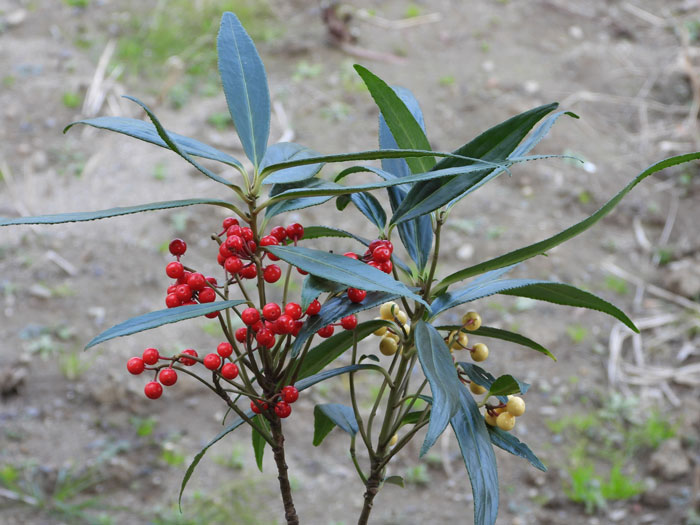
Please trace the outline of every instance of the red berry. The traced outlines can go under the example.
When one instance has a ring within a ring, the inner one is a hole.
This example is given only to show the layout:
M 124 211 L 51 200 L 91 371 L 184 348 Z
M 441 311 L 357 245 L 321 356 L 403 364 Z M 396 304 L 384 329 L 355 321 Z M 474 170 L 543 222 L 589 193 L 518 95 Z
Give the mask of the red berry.
M 203 362 L 204 366 L 210 370 L 214 370 L 218 369 L 221 364 L 221 358 L 218 354 L 210 353 L 205 356 Z
M 244 324 L 249 326 L 254 324 L 260 320 L 260 315 L 257 309 L 251 307 L 245 309 L 241 314 L 241 318 Z
M 206 285 L 206 280 L 203 274 L 199 273 L 193 273 L 188 277 L 187 284 L 192 290 L 199 291 L 203 289 Z
M 275 339 L 274 335 L 270 329 L 263 328 L 257 332 L 256 336 L 256 340 L 260 346 L 264 347 L 269 348 L 273 347 L 275 343 Z
M 241 236 L 247 241 L 252 241 L 254 237 L 253 233 L 251 228 L 247 227 L 243 227 L 241 230 Z
M 222 366 L 220 373 L 226 379 L 230 380 L 235 379 L 238 375 L 239 371 L 237 365 L 234 363 L 227 363 Z
M 388 274 L 392 272 L 393 266 L 392 260 L 388 260 L 381 263 L 380 264 L 378 269 Z
M 169 243 L 169 250 L 172 255 L 177 256 L 181 256 L 186 252 L 187 246 L 184 240 L 180 239 L 175 239 Z
M 294 327 L 292 332 L 291 332 L 294 337 L 297 337 L 303 326 L 304 325 L 303 321 L 295 321 Z
M 241 236 L 241 232 L 242 228 L 237 224 L 236 224 L 229 227 L 226 232 L 227 237 L 232 236 Z
M 280 393 L 283 401 L 290 404 L 295 402 L 299 396 L 299 392 L 297 388 L 293 386 L 289 385 L 282 388 Z
M 248 279 L 253 279 L 257 277 L 257 267 L 252 263 L 246 266 L 245 266 L 241 269 L 239 273 L 241 277 Z
M 144 390 L 145 395 L 150 399 L 157 399 L 162 395 L 163 389 L 162 385 L 157 382 L 153 381 L 146 384 Z
M 347 316 L 342 318 L 341 321 L 341 325 L 344 329 L 348 330 L 352 330 L 356 327 L 358 323 L 358 318 L 354 315 L 349 315 Z
M 219 250 L 218 255 L 225 259 L 231 255 L 232 253 L 229 249 L 225 242 L 219 246 Z M 218 261 L 218 256 L 217 259 Z
M 307 306 L 306 314 L 310 316 L 317 315 L 319 312 L 321 308 L 321 303 L 317 300 L 315 300 L 310 303 L 308 307 Z
M 243 267 L 243 262 L 239 257 L 235 256 L 231 256 L 225 260 L 224 265 L 225 270 L 231 274 L 235 274 L 239 272 Z
M 177 279 L 177 283 L 178 285 L 183 284 L 187 284 L 187 280 L 189 276 L 193 272 L 185 271 L 184 271 L 182 275 L 182 276 Z
M 358 255 L 352 252 L 347 252 L 343 254 L 346 257 L 351 258 L 356 260 L 359 258 Z
M 176 279 L 182 276 L 185 270 L 183 265 L 180 262 L 174 261 L 167 264 L 165 269 L 167 276 Z
M 271 235 L 266 235 L 260 239 L 260 246 L 274 246 L 279 244 L 278 240 L 275 236 Z
M 229 236 L 223 244 L 230 252 L 239 253 L 243 251 L 244 241 L 242 237 L 235 235 Z
M 318 335 L 323 338 L 327 338 L 333 335 L 334 331 L 334 326 L 332 325 L 328 325 L 317 331 Z
M 256 333 L 262 329 L 265 328 L 265 325 L 263 321 L 261 320 L 259 320 L 251 326 L 251 330 Z
M 290 316 L 286 314 L 282 314 L 275 322 L 275 329 L 276 333 L 281 334 L 288 334 L 293 332 L 295 323 L 294 319 Z
M 212 276 L 208 276 L 207 278 L 206 276 L 206 280 L 210 285 L 214 286 L 217 286 L 217 280 L 216 278 Z
M 301 318 L 303 312 L 300 305 L 296 303 L 292 302 L 285 305 L 284 313 L 292 318 L 292 319 L 297 320 Z
M 269 303 L 264 306 L 262 310 L 263 316 L 266 320 L 271 321 L 275 321 L 281 314 L 281 310 L 279 305 L 275 303 Z
M 207 287 L 200 291 L 198 297 L 200 303 L 207 303 L 215 301 L 216 297 L 216 292 L 211 288 Z
M 380 269 L 382 263 L 379 263 L 373 260 L 371 260 L 367 262 L 367 265 L 372 267 L 376 269 Z
M 239 223 L 237 219 L 233 217 L 228 217 L 223 220 L 222 225 L 222 226 L 224 230 L 228 230 L 231 226 L 236 225 L 240 224 Z
M 226 259 L 226 255 L 222 254 L 223 253 L 218 253 L 217 256 L 217 263 L 222 266 L 224 265 Z
M 275 406 L 275 411 L 276 415 L 280 418 L 285 418 L 289 416 L 292 411 L 291 406 L 287 402 L 283 401 L 279 401 Z
M 379 239 L 378 239 L 371 241 L 368 247 L 368 250 L 371 254 L 375 249 L 383 244 L 383 240 Z
M 366 291 L 354 288 L 348 288 L 347 293 L 348 297 L 352 303 L 357 303 L 362 302 L 366 296 Z
M 171 386 L 175 384 L 177 380 L 177 374 L 175 370 L 171 368 L 165 368 L 160 371 L 159 376 L 159 380 L 163 385 L 167 386 Z
M 262 410 L 267 410 L 269 406 L 267 402 L 262 401 L 258 400 L 254 400 L 256 401 L 251 401 L 250 407 L 251 406 L 252 411 L 257 414 L 260 414 Z
M 127 365 L 127 369 L 130 373 L 134 375 L 138 375 L 142 373 L 145 368 L 145 364 L 142 358 L 138 357 L 133 357 L 128 360 Z
M 180 360 L 181 363 L 186 366 L 192 366 L 197 362 L 194 360 L 189 358 L 181 357 Z M 182 354 L 192 355 L 190 356 L 198 357 L 198 353 L 193 349 L 187 349 L 182 352 Z
M 253 241 L 247 241 L 247 245 L 249 253 L 253 253 L 256 251 L 257 247 L 256 243 Z
M 233 350 L 233 349 L 232 345 L 228 342 L 221 342 L 217 347 L 217 352 L 222 358 L 226 358 L 230 356 L 232 354 Z
M 393 253 L 393 245 L 390 241 L 386 240 L 382 242 L 384 246 L 389 249 L 390 253 Z
M 175 295 L 182 301 L 189 301 L 192 297 L 192 290 L 189 285 L 185 284 L 181 284 L 176 287 Z
M 264 268 L 263 275 L 265 282 L 272 283 L 277 282 L 280 278 L 282 273 L 280 267 L 276 265 L 272 264 Z
M 176 289 L 177 285 L 172 285 L 168 287 L 166 291 L 166 294 L 174 294 Z
M 390 260 L 391 256 L 391 252 L 387 247 L 382 245 L 374 249 L 372 256 L 374 260 L 381 263 Z
M 212 312 L 205 314 L 205 318 L 206 317 L 210 319 L 216 318 L 219 314 L 219 311 L 214 311 L 216 312 Z
M 175 293 L 171 293 L 166 296 L 166 297 L 165 301 L 167 308 L 172 308 L 180 306 L 182 302 Z
M 158 350 L 154 348 L 147 348 L 143 353 L 142 357 L 145 364 L 151 365 L 156 364 L 160 356 Z
M 308 275 L 308 272 L 303 270 L 302 269 L 297 267 L 296 269 L 299 274 L 304 275 Z
M 238 342 L 243 343 L 246 341 L 247 335 L 247 328 L 243 327 L 241 327 L 235 331 L 235 337 Z
M 286 228 L 286 233 L 290 240 L 299 240 L 303 237 L 304 229 L 302 225 L 298 223 L 294 223 Z
M 283 242 L 287 237 L 287 232 L 285 228 L 281 226 L 278 226 L 271 229 L 270 234 L 278 240 L 278 242 Z

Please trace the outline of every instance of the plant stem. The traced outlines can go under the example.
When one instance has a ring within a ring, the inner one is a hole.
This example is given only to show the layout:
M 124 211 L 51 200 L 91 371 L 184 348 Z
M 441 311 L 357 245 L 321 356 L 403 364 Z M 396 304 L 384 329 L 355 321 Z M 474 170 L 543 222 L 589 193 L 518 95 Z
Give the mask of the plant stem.
M 298 525 L 299 521 L 293 501 L 290 484 L 287 473 L 288 467 L 286 463 L 284 449 L 284 434 L 283 436 L 281 421 L 276 417 L 270 420 L 270 427 L 274 443 L 272 447 L 274 457 L 278 471 L 278 478 L 280 486 L 280 490 L 283 501 L 287 525 Z
M 364 505 L 360 517 L 358 521 L 358 525 L 367 525 L 373 506 L 373 501 L 377 493 L 378 493 L 381 482 L 382 470 L 377 463 L 373 461 L 371 472 L 366 483 L 366 491 L 364 495 Z

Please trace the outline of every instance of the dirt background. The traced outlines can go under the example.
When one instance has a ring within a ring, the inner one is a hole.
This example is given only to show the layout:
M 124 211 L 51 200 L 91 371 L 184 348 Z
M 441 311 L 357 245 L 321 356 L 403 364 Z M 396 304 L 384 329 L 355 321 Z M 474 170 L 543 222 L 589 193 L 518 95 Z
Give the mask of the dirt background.
M 457 210 L 443 240 L 447 253 L 440 275 L 547 237 L 592 213 L 648 164 L 673 154 L 696 150 L 700 43 L 696 42 L 700 5 L 688 0 L 657 0 L 566 2 L 562 0 L 409 2 L 390 0 L 345 3 L 338 12 L 352 15 L 337 40 L 330 37 L 316 2 L 268 2 L 263 26 L 270 30 L 259 44 L 276 106 L 270 140 L 291 139 L 325 153 L 375 148 L 377 111 L 350 67 L 358 61 L 392 83 L 410 88 L 421 102 L 433 148 L 450 151 L 508 116 L 556 100 L 582 119 L 563 118 L 535 153 L 573 153 L 587 161 L 582 166 L 557 159 L 526 164 L 471 195 Z M 144 379 L 126 374 L 125 361 L 149 345 L 174 352 L 189 346 L 207 353 L 220 339 L 211 323 L 196 320 L 109 342 L 82 354 L 81 349 L 95 334 L 127 318 L 161 308 L 167 282 L 163 244 L 178 235 L 189 242 L 188 264 L 214 273 L 210 236 L 224 216 L 211 210 L 185 209 L 72 225 L 3 229 L 0 239 L 0 390 L 0 524 L 115 523 L 280 523 L 274 467 L 267 457 L 263 474 L 257 473 L 245 429 L 212 448 L 191 479 L 182 518 L 173 505 L 188 460 L 219 430 L 224 408 L 193 381 L 182 379 L 156 403 L 142 396 Z M 513 275 L 567 281 L 612 300 L 646 328 L 637 339 L 602 314 L 492 297 L 475 304 L 488 325 L 519 330 L 554 351 L 557 363 L 523 348 L 492 342 L 488 367 L 494 374 L 513 372 L 531 384 L 527 412 L 514 431 L 550 468 L 544 475 L 518 459 L 498 451 L 502 501 L 498 524 L 697 523 L 700 479 L 699 263 L 700 182 L 695 165 L 655 175 L 633 191 L 611 215 L 586 234 L 522 265 Z M 215 196 L 219 190 L 173 154 L 120 135 L 78 127 L 63 135 L 62 126 L 85 116 L 117 114 L 140 117 L 134 106 L 117 96 L 125 92 L 148 102 L 168 128 L 244 157 L 232 127 L 218 124 L 227 107 L 209 72 L 197 78 L 186 73 L 187 55 L 136 71 L 115 52 L 103 75 L 95 74 L 109 41 L 122 42 L 136 13 L 150 21 L 165 3 L 117 1 L 76 2 L 0 0 L 0 216 L 15 216 L 98 209 L 195 196 Z M 347 386 L 340 379 L 302 396 L 288 425 L 289 460 L 298 510 L 304 524 L 353 524 L 361 505 L 362 488 L 347 456 L 347 437 L 335 434 L 318 448 L 311 447 L 313 404 L 346 398 Z M 417 442 L 392 465 L 390 474 L 405 475 L 409 488 L 386 486 L 378 497 L 372 520 L 376 524 L 472 523 L 471 490 L 454 439 L 443 438 L 426 462 L 419 462 Z M 614 463 L 641 488 L 636 495 L 587 506 L 570 498 L 572 465 L 583 458 L 606 480 Z M 335 226 L 361 223 L 354 211 L 338 216 L 332 202 L 284 219 Z M 650 416 L 674 429 L 653 445 L 629 437 L 651 433 Z M 557 420 L 575 431 L 554 431 Z M 587 415 L 594 423 L 576 426 Z

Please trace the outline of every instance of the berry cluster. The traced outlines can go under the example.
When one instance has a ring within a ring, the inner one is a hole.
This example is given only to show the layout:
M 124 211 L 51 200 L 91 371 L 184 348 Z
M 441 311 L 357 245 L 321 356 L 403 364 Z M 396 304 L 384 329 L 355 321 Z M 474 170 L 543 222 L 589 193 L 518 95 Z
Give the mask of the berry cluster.
M 183 305 L 214 302 L 216 298 L 216 292 L 217 280 L 213 277 L 206 277 L 200 273 L 188 271 L 180 261 L 180 257 L 187 251 L 187 244 L 182 239 L 174 239 L 169 246 L 169 250 L 172 255 L 176 256 L 177 260 L 167 264 L 165 270 L 167 276 L 176 281 L 167 288 L 165 301 L 167 308 L 173 308 Z M 212 318 L 216 316 L 218 312 L 214 312 L 206 316 Z
M 278 303 L 268 303 L 262 309 L 262 315 L 256 308 L 250 307 L 241 312 L 241 319 L 246 326 L 239 328 L 235 333 L 235 338 L 238 342 L 246 345 L 248 349 L 252 349 L 253 340 L 261 347 L 269 349 L 274 347 L 276 342 L 275 335 L 285 335 L 290 334 L 296 338 L 304 323 L 301 319 L 305 315 L 311 316 L 317 315 L 322 305 L 315 299 L 304 312 L 298 303 L 291 302 L 286 304 L 283 309 Z
M 347 252 L 342 255 L 365 263 L 368 265 L 388 274 L 392 272 L 393 266 L 391 259 L 393 252 L 393 245 L 389 240 L 376 239 L 371 242 L 362 256 L 352 252 Z M 354 303 L 360 303 L 366 298 L 366 291 L 350 287 L 347 290 L 347 295 L 350 301 Z
M 471 357 L 475 362 L 481 362 L 487 359 L 489 352 L 488 347 L 482 343 L 477 343 L 472 347 L 468 347 L 469 339 L 466 331 L 476 331 L 481 325 L 481 317 L 477 312 L 471 311 L 462 316 L 462 328 L 452 331 L 445 341 L 448 345 L 451 351 L 460 350 L 469 350 Z
M 272 401 L 274 413 L 280 418 L 287 418 L 292 412 L 291 404 L 295 402 L 299 396 L 299 392 L 297 388 L 291 385 L 287 385 L 281 389 L 279 393 L 275 395 Z M 252 399 L 250 405 L 251 409 L 254 413 L 259 414 L 270 409 L 270 404 L 268 401 L 259 399 Z
M 522 416 L 525 412 L 525 403 L 523 399 L 517 396 L 513 396 L 509 395 L 507 403 L 500 403 L 497 405 L 486 405 L 485 422 L 491 426 L 496 426 L 502 430 L 509 431 L 513 429 L 516 421 L 516 417 Z
M 379 348 L 380 352 L 384 355 L 390 356 L 396 353 L 401 342 L 407 337 L 410 332 L 410 324 L 407 323 L 408 317 L 406 313 L 400 309 L 396 302 L 388 302 L 381 305 L 380 310 L 380 319 L 393 322 L 394 326 L 390 327 L 382 326 L 374 332 L 374 335 L 381 337 Z

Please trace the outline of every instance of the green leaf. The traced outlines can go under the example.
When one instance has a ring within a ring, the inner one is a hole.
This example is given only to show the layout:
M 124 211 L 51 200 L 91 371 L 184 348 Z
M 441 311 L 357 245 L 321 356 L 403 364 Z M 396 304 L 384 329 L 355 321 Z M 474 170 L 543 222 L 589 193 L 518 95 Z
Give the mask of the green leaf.
M 503 171 L 501 169 L 489 169 L 482 172 L 430 182 L 412 188 L 392 217 L 391 223 L 396 224 L 428 213 L 448 203 L 458 196 L 474 190 Z M 455 154 L 472 158 L 477 158 L 489 161 L 508 158 L 536 123 L 558 106 L 554 103 L 538 107 L 511 118 L 491 128 L 457 150 Z M 433 171 L 473 164 L 473 161 L 450 157 L 443 159 L 434 166 Z
M 278 163 L 300 159 L 304 159 L 318 156 L 318 153 L 304 146 L 294 143 L 281 142 L 269 146 L 260 165 L 259 170 L 264 171 L 266 167 Z M 305 165 L 278 171 L 264 179 L 264 184 L 276 184 L 280 183 L 285 184 L 302 181 L 313 177 L 322 169 L 323 163 L 317 164 Z
M 472 331 L 469 335 L 475 335 L 503 340 L 515 343 L 535 350 L 547 356 L 556 361 L 556 357 L 547 349 L 538 343 L 520 334 L 505 330 L 481 325 L 479 329 Z M 437 327 L 440 330 L 452 331 L 461 329 L 462 325 L 445 325 Z
M 498 293 L 502 294 L 535 299 L 562 305 L 586 308 L 599 311 L 614 317 L 636 332 L 639 332 L 632 321 L 618 308 L 606 301 L 594 295 L 567 284 L 553 282 L 523 279 L 502 279 L 504 280 L 491 281 L 481 285 L 472 285 L 446 293 L 438 297 L 432 304 L 434 315 L 461 304 Z
M 341 404 L 321 404 L 314 407 L 314 432 L 313 445 L 318 446 L 329 433 L 337 426 L 347 433 L 354 437 L 358 431 L 358 425 L 352 408 Z
M 73 122 L 64 128 L 64 133 L 77 124 L 82 124 L 123 134 L 168 149 L 172 149 L 161 137 L 153 124 L 137 119 L 121 117 L 97 117 Z M 221 162 L 240 169 L 244 169 L 237 159 L 208 145 L 191 138 L 165 130 L 167 134 L 180 150 L 187 154 Z
M 331 196 L 316 196 L 314 197 L 304 197 L 282 200 L 273 203 L 267 207 L 265 214 L 266 221 L 272 217 L 289 211 L 296 210 L 323 204 L 332 198 Z M 271 198 L 295 188 L 314 188 L 324 184 L 323 180 L 312 178 L 293 183 L 285 184 L 276 184 L 272 186 L 269 194 Z
M 367 247 L 371 240 L 356 235 L 341 229 L 339 229 L 323 226 L 309 226 L 304 228 L 304 240 L 327 237 L 351 238 L 356 240 Z
M 423 372 L 430 385 L 433 400 L 429 424 L 426 436 L 420 451 L 421 458 L 429 450 L 442 433 L 459 408 L 459 393 L 461 385 L 449 350 L 442 337 L 434 327 L 420 320 L 415 327 L 415 344 Z
M 513 394 L 522 394 L 526 393 L 530 385 L 520 381 L 511 375 L 507 374 L 498 377 L 491 385 L 487 395 L 498 396 L 505 396 Z
M 268 246 L 268 251 L 283 260 L 313 275 L 344 284 L 348 286 L 368 291 L 379 291 L 400 296 L 404 296 L 428 306 L 424 299 L 411 291 L 406 285 L 381 271 L 351 258 L 318 250 L 289 246 Z
M 362 214 L 370 220 L 379 230 L 383 230 L 386 224 L 386 213 L 378 200 L 371 194 L 366 191 L 361 193 L 357 193 L 342 195 L 337 198 L 336 205 L 339 211 L 344 210 L 348 203 L 352 202 Z
M 417 410 L 406 413 L 402 419 L 400 425 L 401 426 L 408 424 L 416 424 L 420 419 L 423 413 L 423 410 Z
M 134 97 L 128 96 L 124 97 L 138 104 L 146 113 L 152 122 L 158 134 L 170 149 L 179 155 L 193 166 L 199 171 L 208 177 L 215 181 L 231 187 L 235 186 L 234 184 L 211 171 L 197 162 L 173 140 L 152 111 L 142 102 Z
M 475 364 L 467 362 L 458 362 L 457 364 L 463 369 L 471 381 L 489 390 L 496 380 L 496 378 L 489 372 Z M 497 396 L 502 403 L 506 403 L 508 399 L 504 396 Z
M 456 272 L 443 279 L 436 287 L 436 291 L 444 289 L 452 284 L 486 271 L 511 265 L 545 253 L 554 247 L 572 238 L 586 230 L 606 215 L 619 203 L 621 199 L 646 177 L 664 169 L 691 161 L 700 159 L 700 151 L 688 154 L 671 157 L 652 165 L 641 173 L 597 211 L 587 218 L 557 234 L 544 240 Z
M 319 372 L 335 360 L 353 345 L 353 332 L 357 333 L 357 340 L 361 341 L 382 326 L 389 326 L 393 324 L 388 321 L 380 320 L 373 320 L 358 324 L 354 331 L 348 330 L 344 330 L 323 341 L 308 352 L 301 365 L 299 373 L 299 378 L 304 378 L 310 376 Z M 374 356 L 366 356 L 369 358 Z
M 384 292 L 368 292 L 366 298 L 360 303 L 353 303 L 347 298 L 347 294 L 330 299 L 324 303 L 318 315 L 308 317 L 304 325 L 295 339 L 292 349 L 292 357 L 296 357 L 299 352 L 308 338 L 313 336 L 318 330 L 327 325 L 337 321 L 343 317 L 352 314 L 375 307 L 399 297 L 397 294 L 388 294 Z
M 526 444 L 517 439 L 513 434 L 504 431 L 498 428 L 487 425 L 487 428 L 492 444 L 514 455 L 525 459 L 536 468 L 544 472 L 548 471 L 546 467 L 537 457 Z
M 430 144 L 423 130 L 409 109 L 391 87 L 378 77 L 365 68 L 359 65 L 354 65 L 356 70 L 368 88 L 372 97 L 379 108 L 396 142 L 400 148 L 424 150 L 431 150 Z M 436 164 L 434 158 L 429 157 L 405 159 L 413 173 L 427 172 Z
M 451 418 L 450 422 L 459 444 L 472 487 L 474 506 L 474 523 L 481 525 L 492 525 L 496 523 L 499 501 L 499 489 L 496 459 L 484 418 L 474 400 L 465 387 L 459 382 L 459 408 L 455 415 Z
M 310 275 L 305 278 L 302 288 L 301 297 L 301 308 L 305 312 L 309 305 L 324 292 L 339 292 L 347 288 L 347 286 L 326 279 L 320 278 L 314 275 Z
M 257 466 L 262 473 L 263 471 L 263 459 L 265 447 L 267 443 L 263 435 L 253 428 L 252 431 L 252 443 Z M 255 421 L 269 430 L 269 424 L 266 418 L 258 414 L 254 419 Z
M 85 212 L 78 212 L 48 215 L 30 217 L 4 218 L 0 217 L 0 226 L 18 225 L 25 224 L 53 224 L 88 221 L 149 211 L 155 211 L 204 204 L 216 205 L 228 208 L 229 204 L 225 201 L 214 199 L 188 199 L 186 200 L 165 201 L 126 207 L 120 207 L 97 211 Z
M 402 488 L 405 488 L 405 485 L 403 477 L 397 475 L 393 475 L 393 476 L 386 477 L 383 481 L 385 483 L 396 485 Z
M 110 328 L 91 340 L 84 349 L 87 349 L 105 341 L 151 329 L 167 324 L 174 323 L 187 319 L 201 316 L 211 312 L 219 311 L 245 303 L 245 301 L 239 300 L 234 300 L 230 301 L 225 301 L 193 305 L 185 305 L 174 308 L 166 309 L 148 313 L 140 316 L 134 317 Z
M 225 12 L 222 17 L 219 33 L 217 39 L 218 65 L 225 96 L 229 110 L 246 155 L 257 168 L 265 155 L 270 129 L 270 101 L 266 74 L 263 64 L 251 39 L 236 16 L 230 12 Z

